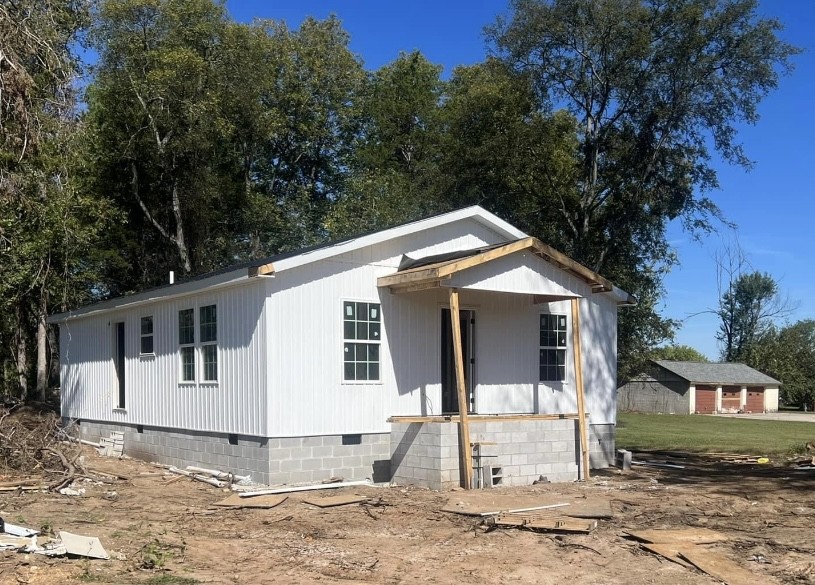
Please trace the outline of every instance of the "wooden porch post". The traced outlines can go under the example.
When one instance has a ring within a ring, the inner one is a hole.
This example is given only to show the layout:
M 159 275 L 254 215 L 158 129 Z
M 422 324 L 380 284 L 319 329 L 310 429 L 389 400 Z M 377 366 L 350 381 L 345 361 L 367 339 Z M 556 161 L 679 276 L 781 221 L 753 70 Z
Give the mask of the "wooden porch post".
M 462 341 L 460 325 L 459 304 L 459 294 L 457 288 L 450 288 L 449 295 L 453 341 L 453 345 L 459 412 L 459 441 L 463 456 L 464 472 L 464 489 L 472 489 L 472 455 L 470 441 L 468 410 L 469 401 L 465 385 Z
M 585 414 L 585 402 L 583 382 L 580 330 L 579 299 L 575 298 L 571 300 L 573 344 L 576 395 L 577 399 L 578 421 L 582 459 L 582 480 L 590 479 L 590 460 L 589 455 L 588 432 Z

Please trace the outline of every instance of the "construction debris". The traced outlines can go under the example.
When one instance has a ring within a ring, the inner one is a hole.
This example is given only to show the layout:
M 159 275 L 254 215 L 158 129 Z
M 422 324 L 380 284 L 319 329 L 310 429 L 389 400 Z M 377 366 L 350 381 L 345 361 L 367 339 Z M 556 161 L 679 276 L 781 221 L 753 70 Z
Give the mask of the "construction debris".
M 704 528 L 691 528 L 675 530 L 659 530 L 625 531 L 626 534 L 643 541 L 642 547 L 671 561 L 687 567 L 695 567 L 727 585 L 751 585 L 757 582 L 772 584 L 777 582 L 764 574 L 760 577 L 732 562 L 721 554 L 705 548 L 700 545 L 721 542 L 728 540 L 726 535 Z
M 639 461 L 632 460 L 630 465 L 641 466 L 647 466 L 660 468 L 679 469 L 685 469 L 685 466 L 681 465 L 672 464 L 661 462 Z
M 97 537 L 91 537 L 74 534 L 64 531 L 59 531 L 59 538 L 65 548 L 68 555 L 72 555 L 106 560 L 110 558 Z
M 304 503 L 316 506 L 322 508 L 334 507 L 364 502 L 368 500 L 369 498 L 365 496 L 353 495 L 340 495 L 334 496 L 304 499 Z
M 366 478 L 366 480 L 318 484 L 301 486 L 295 486 L 262 490 L 249 492 L 242 492 L 238 495 L 242 498 L 249 498 L 264 495 L 269 495 L 307 491 L 342 488 L 343 487 L 368 486 L 373 486 L 372 482 Z
M 124 433 L 120 431 L 111 431 L 109 438 L 100 438 L 98 451 L 100 455 L 107 456 L 121 457 L 123 455 L 124 441 Z
M 187 477 L 191 479 L 205 483 L 220 488 L 224 488 L 228 487 L 229 483 L 225 481 L 221 481 L 207 475 L 197 474 L 187 471 L 179 469 L 171 465 L 167 470 L 171 473 Z
M 0 518 L 0 533 L 4 533 L 10 535 L 22 537 L 28 537 L 40 534 L 37 530 L 15 525 L 4 521 L 3 518 Z
M 237 494 L 233 494 L 225 499 L 214 503 L 214 506 L 234 508 L 257 508 L 266 509 L 273 508 L 279 505 L 287 499 L 287 495 L 272 495 L 258 496 L 251 498 L 242 498 Z
M 598 524 L 598 520 L 578 520 L 566 517 L 552 517 L 537 515 L 509 514 L 500 514 L 486 520 L 486 525 L 494 527 L 520 527 L 530 529 L 560 532 L 583 533 L 589 533 L 595 529 Z
M 251 476 L 244 476 L 231 473 L 192 466 L 187 466 L 185 470 L 198 474 L 202 474 L 209 475 L 218 479 L 230 481 L 247 482 L 251 480 Z

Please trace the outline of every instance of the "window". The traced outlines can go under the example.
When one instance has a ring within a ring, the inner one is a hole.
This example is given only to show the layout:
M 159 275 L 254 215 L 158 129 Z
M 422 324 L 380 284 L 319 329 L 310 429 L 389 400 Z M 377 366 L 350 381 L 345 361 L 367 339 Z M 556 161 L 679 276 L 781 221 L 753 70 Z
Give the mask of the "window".
M 181 380 L 185 382 L 191 382 L 195 381 L 195 336 L 194 313 L 194 309 L 187 309 L 179 311 L 179 340 L 181 364 Z
M 343 379 L 347 381 L 380 381 L 379 361 L 381 322 L 380 304 L 376 303 L 345 301 L 343 305 L 344 372 Z
M 140 324 L 140 352 L 142 355 L 154 353 L 153 330 L 153 317 L 151 316 L 141 317 Z
M 199 308 L 199 318 L 200 340 L 202 352 L 203 376 L 203 381 L 217 381 L 218 373 L 217 336 L 217 312 L 215 304 L 201 307 Z
M 565 366 L 567 342 L 567 315 L 551 314 L 540 314 L 540 381 L 564 381 L 566 370 Z

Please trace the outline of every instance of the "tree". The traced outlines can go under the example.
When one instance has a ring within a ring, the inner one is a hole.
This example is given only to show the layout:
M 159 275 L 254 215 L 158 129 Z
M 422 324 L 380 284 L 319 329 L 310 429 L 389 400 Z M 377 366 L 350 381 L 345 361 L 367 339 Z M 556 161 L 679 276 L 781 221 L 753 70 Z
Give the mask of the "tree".
M 34 397 L 30 387 L 34 381 L 37 397 L 44 400 L 56 349 L 50 342 L 45 320 L 51 307 L 64 308 L 89 297 L 96 266 L 86 257 L 96 243 L 96 235 L 110 215 L 107 200 L 93 200 L 78 191 L 74 181 L 79 124 L 76 118 L 75 83 L 81 67 L 74 51 L 88 19 L 88 5 L 82 1 L 62 2 L 21 0 L 0 5 L 0 173 L 0 361 L 2 372 L 0 394 L 9 394 L 25 400 Z M 14 380 L 8 376 L 9 363 L 13 364 Z
M 642 298 L 658 298 L 662 276 L 675 260 L 664 233 L 668 222 L 680 218 L 691 231 L 707 229 L 720 212 L 704 193 L 717 185 L 709 145 L 726 161 L 746 167 L 751 164 L 736 139 L 736 123 L 756 123 L 758 102 L 777 85 L 780 74 L 789 70 L 796 49 L 778 39 L 779 21 L 757 17 L 755 0 L 718 1 L 714 0 L 513 0 L 511 18 L 499 20 L 486 34 L 506 64 L 529 77 L 537 92 L 539 108 L 548 112 L 562 107 L 577 120 L 579 169 L 574 188 L 559 194 L 548 204 L 557 209 L 564 232 L 563 242 L 552 242 L 580 261 Z M 621 316 L 621 331 L 632 331 L 631 339 L 650 337 L 635 331 L 642 319 L 630 320 L 624 311 Z M 651 331 L 671 333 L 670 323 L 663 322 Z M 655 305 L 639 307 L 653 314 L 648 321 L 654 323 Z
M 438 188 L 441 124 L 440 109 L 445 85 L 440 78 L 442 67 L 429 62 L 419 51 L 401 53 L 397 59 L 369 75 L 359 93 L 358 115 L 359 127 L 352 147 L 351 168 L 345 188 L 330 213 L 327 226 L 334 237 L 383 228 L 406 221 L 417 219 L 447 208 L 444 202 L 437 197 Z
M 658 360 L 683 361 L 702 362 L 706 363 L 709 362 L 708 358 L 693 347 L 686 345 L 671 344 L 666 346 L 660 347 L 652 351 L 651 355 L 651 359 Z
M 803 320 L 783 327 L 770 326 L 750 348 L 745 357 L 745 361 L 751 366 L 781 381 L 781 398 L 788 404 L 797 404 L 815 407 L 815 341 L 815 320 Z
M 119 293 L 148 283 L 155 284 L 158 273 L 163 281 L 167 269 L 174 268 L 188 274 L 213 264 L 207 257 L 215 238 L 211 228 L 224 220 L 223 212 L 231 206 L 233 192 L 221 190 L 217 170 L 224 143 L 220 140 L 218 79 L 216 71 L 220 52 L 219 42 L 228 26 L 224 7 L 209 0 L 105 0 L 100 6 L 89 38 L 99 55 L 94 78 L 87 92 L 89 126 L 94 135 L 93 161 L 97 193 L 110 193 L 130 217 L 130 229 L 113 235 L 119 242 L 118 248 L 131 256 L 121 263 L 130 274 L 114 274 L 110 280 L 121 282 Z
M 722 346 L 722 360 L 727 362 L 744 360 L 749 350 L 760 337 L 768 332 L 774 321 L 789 312 L 789 304 L 780 297 L 776 281 L 769 274 L 755 271 L 738 276 L 730 285 L 729 288 L 721 297 L 718 315 L 720 319 L 720 327 L 717 337 Z

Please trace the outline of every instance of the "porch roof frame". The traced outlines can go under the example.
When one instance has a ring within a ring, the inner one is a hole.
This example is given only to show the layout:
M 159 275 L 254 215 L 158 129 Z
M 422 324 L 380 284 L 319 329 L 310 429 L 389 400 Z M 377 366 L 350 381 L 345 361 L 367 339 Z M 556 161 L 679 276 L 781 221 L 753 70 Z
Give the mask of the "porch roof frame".
M 403 293 L 442 287 L 455 274 L 518 252 L 530 251 L 542 259 L 587 283 L 590 287 L 593 293 L 622 292 L 607 279 L 544 243 L 534 237 L 527 237 L 501 245 L 473 251 L 471 255 L 440 261 L 395 272 L 395 273 L 377 278 L 377 287 L 388 287 L 392 293 Z M 626 304 L 634 302 L 632 296 L 625 292 Z

